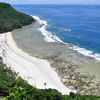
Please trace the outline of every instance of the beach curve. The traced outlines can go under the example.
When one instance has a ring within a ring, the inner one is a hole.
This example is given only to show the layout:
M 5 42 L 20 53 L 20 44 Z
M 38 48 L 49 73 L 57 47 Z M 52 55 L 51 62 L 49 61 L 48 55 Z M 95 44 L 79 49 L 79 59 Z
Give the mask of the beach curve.
M 67 94 L 67 95 L 71 92 L 76 92 L 75 90 L 71 90 L 63 85 L 63 84 L 57 74 L 51 67 L 48 61 L 41 59 L 36 58 L 31 56 L 24 52 L 19 48 L 17 46 L 14 40 L 13 39 L 11 32 L 6 32 L 8 33 L 0 34 L 0 42 L 1 48 L 0 52 L 2 57 L 3 57 L 4 61 L 4 63 L 6 63 L 8 67 L 10 66 L 12 70 L 13 70 L 20 76 L 24 79 L 30 84 L 36 87 L 41 89 L 50 88 L 55 89 L 62 93 L 63 94 Z M 46 86 L 44 85 L 46 82 Z

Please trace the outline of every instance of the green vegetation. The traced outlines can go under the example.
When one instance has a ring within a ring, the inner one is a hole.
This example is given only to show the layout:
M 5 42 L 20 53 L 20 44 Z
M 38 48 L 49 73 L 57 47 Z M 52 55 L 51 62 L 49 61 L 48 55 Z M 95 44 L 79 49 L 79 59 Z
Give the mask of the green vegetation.
M 33 87 L 30 85 L 16 74 L 16 73 L 11 71 L 9 67 L 8 69 L 5 64 L 0 64 L 0 96 L 3 96 L 1 97 L 5 99 L 3 100 L 100 100 L 100 97 L 94 96 L 82 96 L 78 94 L 70 93 L 70 95 L 69 96 L 65 95 L 63 95 L 59 92 L 56 90 L 51 89 L 47 89 L 43 90 L 44 89 L 38 89 L 35 87 Z
M 8 95 L 11 88 L 12 87 L 15 85 L 16 81 L 16 73 L 12 72 L 9 68 L 7 68 L 5 64 L 0 64 L 0 96 L 4 95 L 2 96 Z
M 8 4 L 4 3 L 0 3 L 0 33 L 6 32 L 10 31 L 14 29 L 21 28 L 23 26 L 28 25 L 35 21 L 35 19 L 34 19 L 30 16 L 28 15 L 17 11 L 12 7 Z
M 20 77 L 14 72 L 9 68 L 7 68 L 5 64 L 2 64 L 2 59 L 0 56 L 0 96 L 6 100 L 100 100 L 100 97 L 96 96 L 88 95 L 84 95 L 82 96 L 79 94 L 70 93 L 70 95 L 63 95 L 59 92 L 57 90 L 51 89 L 37 89 L 37 88 L 30 85 L 24 80 Z M 1 33 L 5 32 L 10 31 L 17 28 L 21 28 L 22 26 L 30 24 L 35 21 L 32 17 L 23 13 L 17 11 L 8 4 L 4 3 L 0 3 L 0 33 Z

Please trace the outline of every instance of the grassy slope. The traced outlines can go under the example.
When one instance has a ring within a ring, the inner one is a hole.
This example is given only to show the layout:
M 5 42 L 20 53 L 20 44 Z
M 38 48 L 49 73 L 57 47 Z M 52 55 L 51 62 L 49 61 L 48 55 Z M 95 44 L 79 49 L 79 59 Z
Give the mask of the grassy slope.
M 7 66 L 3 64 L 0 64 L 0 97 L 1 95 L 4 99 L 5 100 L 100 100 L 100 97 L 94 96 L 83 96 L 76 94 L 78 95 L 76 95 L 72 93 L 68 96 L 67 95 L 63 95 L 57 91 L 52 89 L 48 89 L 42 90 L 44 89 L 38 89 L 35 87 L 33 87 L 30 85 L 25 81 L 19 77 L 18 77 L 16 73 L 12 72 L 9 68 L 5 67 Z
M 0 3 L 0 33 L 1 33 L 13 30 L 14 29 L 21 28 L 23 26 L 30 24 L 36 20 L 34 19 L 30 16 L 28 15 L 17 11 L 8 4 L 4 3 Z

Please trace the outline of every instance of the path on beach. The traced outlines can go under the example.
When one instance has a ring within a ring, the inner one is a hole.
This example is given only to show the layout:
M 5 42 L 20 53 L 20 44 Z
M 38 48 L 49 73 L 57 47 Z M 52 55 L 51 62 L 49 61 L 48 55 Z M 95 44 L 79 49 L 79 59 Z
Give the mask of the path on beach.
M 57 74 L 50 66 L 49 62 L 45 60 L 36 58 L 31 56 L 24 52 L 20 49 L 17 46 L 14 40 L 13 40 L 11 32 L 8 32 L 4 34 L 0 34 L 0 54 L 3 58 L 5 64 L 6 63 L 8 67 L 10 66 L 12 70 L 13 70 L 20 76 L 27 81 L 28 81 L 28 83 L 41 89 L 50 88 L 55 89 L 62 93 L 63 94 L 68 94 L 72 91 L 71 90 L 64 86 Z

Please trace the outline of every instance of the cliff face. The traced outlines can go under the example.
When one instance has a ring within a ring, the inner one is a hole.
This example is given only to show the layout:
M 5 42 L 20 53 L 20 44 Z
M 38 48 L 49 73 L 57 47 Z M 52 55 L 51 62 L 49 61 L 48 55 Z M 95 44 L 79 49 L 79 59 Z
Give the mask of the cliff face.
M 20 28 L 23 26 L 31 24 L 33 22 L 35 22 L 35 19 L 28 15 L 17 11 L 10 5 L 5 3 L 0 3 L 0 33 L 11 31 L 15 29 Z

